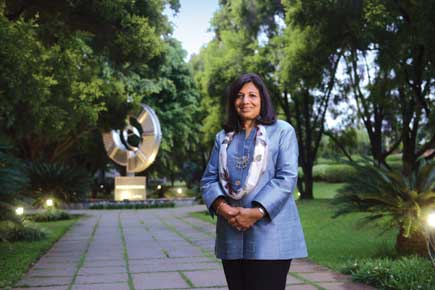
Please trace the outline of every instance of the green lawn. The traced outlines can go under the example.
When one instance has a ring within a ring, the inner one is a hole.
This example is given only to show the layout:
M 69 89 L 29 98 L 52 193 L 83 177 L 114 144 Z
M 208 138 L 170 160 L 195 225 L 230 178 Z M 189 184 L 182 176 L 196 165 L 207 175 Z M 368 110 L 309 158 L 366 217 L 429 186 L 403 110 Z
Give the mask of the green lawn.
M 48 231 L 48 238 L 40 241 L 26 242 L 18 242 L 10 243 L 0 242 L 0 289 L 2 289 L 10 287 L 20 279 L 21 275 L 27 271 L 33 262 L 34 262 L 50 248 L 78 219 L 74 218 L 75 219 L 53 222 L 35 223 Z
M 337 193 L 338 190 L 342 188 L 347 184 L 345 183 L 333 183 L 319 182 L 315 182 L 313 185 L 313 190 L 314 198 L 317 199 L 330 199 L 334 197 Z
M 298 202 L 298 207 L 309 252 L 310 259 L 333 269 L 338 270 L 347 261 L 354 258 L 361 258 L 378 257 L 394 255 L 394 245 L 397 232 L 394 228 L 384 233 L 372 224 L 361 225 L 360 219 L 365 215 L 360 213 L 355 213 L 333 219 L 334 207 L 329 200 L 322 200 L 302 201 Z
M 384 233 L 372 224 L 362 226 L 359 219 L 365 215 L 360 213 L 355 213 L 333 219 L 334 206 L 330 204 L 330 199 L 325 199 L 329 196 L 335 195 L 334 190 L 344 185 L 342 184 L 335 184 L 315 183 L 315 190 L 319 193 L 314 196 L 319 199 L 309 201 L 303 200 L 297 202 L 298 207 L 309 252 L 309 258 L 314 261 L 338 271 L 346 262 L 355 258 L 365 258 L 374 257 L 391 256 L 395 254 L 394 245 L 397 231 L 393 229 Z M 204 212 L 192 213 L 192 216 L 211 223 L 215 222 Z

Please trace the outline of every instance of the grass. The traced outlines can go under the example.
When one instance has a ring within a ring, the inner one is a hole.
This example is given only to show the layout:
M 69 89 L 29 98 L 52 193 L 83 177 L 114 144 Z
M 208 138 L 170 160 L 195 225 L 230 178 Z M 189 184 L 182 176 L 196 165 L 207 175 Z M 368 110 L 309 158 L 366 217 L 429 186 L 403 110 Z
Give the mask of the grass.
M 377 227 L 372 224 L 366 225 L 361 225 L 360 220 L 365 214 L 359 213 L 355 213 L 333 219 L 334 208 L 328 200 L 314 200 L 310 201 L 302 201 L 298 202 L 298 207 L 309 253 L 309 259 L 338 271 L 350 260 L 362 258 L 382 257 L 395 255 L 394 245 L 397 232 L 394 228 L 384 233 Z
M 339 189 L 343 188 L 346 184 L 347 183 L 333 183 L 319 182 L 315 182 L 313 185 L 313 190 L 314 198 L 317 199 L 330 199 L 334 197 L 337 193 Z
M 128 285 L 130 290 L 135 290 L 135 289 L 131 272 L 130 273 L 129 260 L 129 256 L 128 252 L 127 247 L 124 230 L 123 227 L 121 220 L 120 214 L 118 214 L 118 229 L 120 233 L 122 242 L 123 251 L 123 255 L 126 266 L 126 270 L 128 275 Z
M 79 218 L 73 218 L 75 219 L 60 221 L 35 223 L 48 232 L 48 238 L 40 241 L 26 241 L 10 243 L 0 242 L 0 289 L 11 287 L 19 280 L 23 273 L 27 272 L 30 266 L 50 248 Z

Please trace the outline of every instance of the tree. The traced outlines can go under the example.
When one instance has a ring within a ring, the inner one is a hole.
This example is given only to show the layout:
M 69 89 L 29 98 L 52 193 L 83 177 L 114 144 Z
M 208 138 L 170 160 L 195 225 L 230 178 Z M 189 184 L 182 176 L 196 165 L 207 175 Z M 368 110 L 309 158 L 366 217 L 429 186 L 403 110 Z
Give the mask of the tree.
M 297 14 L 298 4 L 289 2 L 254 0 L 248 1 L 234 0 L 222 2 L 212 22 L 212 29 L 217 36 L 199 55 L 201 66 L 196 78 L 200 85 L 202 93 L 207 96 L 203 102 L 220 105 L 219 113 L 222 117 L 224 104 L 221 97 L 225 92 L 225 88 L 235 77 L 244 72 L 254 71 L 263 76 L 279 110 L 289 122 L 295 126 L 299 141 L 300 155 L 300 163 L 304 171 L 304 178 L 298 186 L 303 198 L 312 198 L 312 167 L 323 131 L 324 118 L 334 84 L 339 55 L 328 43 L 329 39 L 322 36 L 319 30 L 305 29 L 291 18 Z M 205 121 L 208 127 L 219 127 L 214 124 L 224 121 L 211 114 Z M 209 135 L 206 139 L 210 142 L 215 137 Z
M 76 148 L 90 139 L 95 130 L 103 131 L 123 127 L 126 114 L 134 108 L 142 98 L 130 84 L 139 71 L 142 78 L 154 78 L 166 51 L 163 37 L 170 32 L 170 25 L 163 13 L 164 6 L 168 3 L 176 11 L 179 6 L 178 1 L 113 2 L 109 1 L 39 1 L 33 4 L 26 1 L 1 1 L 0 26 L 0 64 L 2 68 L 0 75 L 0 108 L 1 130 L 11 137 L 20 148 L 19 155 L 25 159 L 32 160 L 39 159 L 54 162 L 65 160 L 73 162 L 78 153 Z
M 326 27 L 321 26 L 315 27 L 305 26 L 303 21 L 298 20 L 302 15 L 314 12 L 305 7 L 289 1 L 285 4 L 287 9 L 286 20 L 287 25 L 281 39 L 283 46 L 280 64 L 280 80 L 284 91 L 280 96 L 280 102 L 288 121 L 295 124 L 300 151 L 299 156 L 299 163 L 303 168 L 304 177 L 298 181 L 298 188 L 301 194 L 301 198 L 313 199 L 313 185 L 312 170 L 325 128 L 325 121 L 326 113 L 333 97 L 333 92 L 336 82 L 336 74 L 342 51 L 337 48 L 336 44 L 330 41 L 334 34 Z M 316 8 L 332 17 L 337 12 L 329 7 L 320 6 Z
M 416 160 L 435 144 L 433 104 L 435 100 L 433 94 L 435 81 L 434 74 L 434 41 L 432 36 L 435 32 L 433 24 L 435 1 L 372 1 L 337 1 L 332 4 L 339 10 L 345 11 L 349 17 L 342 17 L 339 23 L 333 18 L 323 13 L 319 14 L 311 13 L 304 17 L 305 25 L 317 27 L 335 25 L 337 31 L 343 31 L 335 42 L 344 52 L 347 68 L 346 73 L 348 77 L 344 87 L 344 93 L 351 93 L 357 104 L 357 110 L 368 132 L 371 144 L 373 157 L 379 164 L 385 164 L 385 158 L 401 144 L 403 152 L 402 157 L 404 174 L 409 175 L 416 167 Z M 308 1 L 304 3 L 316 3 L 316 1 Z M 424 130 L 427 126 L 431 130 Z
M 141 77 L 137 77 L 136 90 L 144 96 L 142 101 L 154 108 L 161 123 L 162 133 L 162 142 L 156 160 L 148 171 L 155 176 L 166 176 L 170 178 L 172 182 L 181 177 L 190 178 L 184 171 L 186 162 L 192 162 L 196 163 L 196 154 L 199 141 L 199 98 L 191 70 L 188 65 L 184 62 L 185 52 L 178 41 L 174 39 L 166 39 L 167 51 L 163 64 L 160 66 L 156 79 L 145 81 L 153 83 L 149 90 Z M 192 172 L 194 175 L 198 173 Z

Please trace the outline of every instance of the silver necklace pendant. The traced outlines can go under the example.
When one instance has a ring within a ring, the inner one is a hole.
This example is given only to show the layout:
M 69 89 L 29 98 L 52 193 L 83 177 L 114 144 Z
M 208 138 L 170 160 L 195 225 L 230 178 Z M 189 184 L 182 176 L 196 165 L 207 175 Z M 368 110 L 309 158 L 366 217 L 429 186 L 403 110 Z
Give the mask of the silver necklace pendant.
M 249 155 L 246 156 L 236 157 L 235 164 L 236 168 L 239 169 L 244 169 L 248 166 L 249 160 Z

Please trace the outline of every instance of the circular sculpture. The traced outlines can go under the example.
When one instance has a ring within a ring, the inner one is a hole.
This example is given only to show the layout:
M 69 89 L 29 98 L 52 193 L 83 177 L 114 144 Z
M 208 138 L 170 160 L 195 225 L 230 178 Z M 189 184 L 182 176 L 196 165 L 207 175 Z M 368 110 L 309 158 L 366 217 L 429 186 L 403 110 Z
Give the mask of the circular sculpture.
M 113 161 L 120 165 L 127 167 L 127 172 L 139 172 L 143 171 L 153 163 L 158 152 L 158 151 L 162 136 L 159 121 L 153 109 L 146 105 L 141 104 L 142 110 L 138 117 L 130 116 L 128 118 L 126 127 L 122 130 L 113 130 L 103 134 L 103 142 L 108 155 Z

